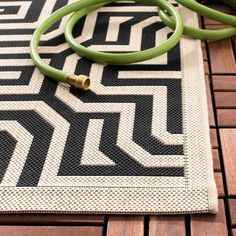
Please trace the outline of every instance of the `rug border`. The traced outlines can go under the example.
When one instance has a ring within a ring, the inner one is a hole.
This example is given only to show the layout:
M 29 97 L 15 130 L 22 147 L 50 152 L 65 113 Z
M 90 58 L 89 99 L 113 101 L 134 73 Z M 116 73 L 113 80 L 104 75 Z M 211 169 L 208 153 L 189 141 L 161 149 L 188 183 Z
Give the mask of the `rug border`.
M 205 86 L 204 74 L 200 41 L 198 40 L 196 44 L 198 48 L 198 52 L 199 72 L 201 78 L 199 83 L 201 96 L 202 114 L 203 121 L 205 148 L 206 172 L 207 176 L 206 180 L 207 184 L 207 204 L 204 209 L 201 210 L 194 206 L 191 208 L 186 204 L 184 209 L 176 211 L 175 209 L 167 211 L 152 211 L 148 210 L 138 211 L 132 211 L 127 212 L 127 209 L 116 211 L 111 211 L 107 210 L 101 211 L 95 211 L 86 210 L 88 211 L 79 210 L 82 207 L 74 200 L 78 200 L 82 193 L 84 194 L 83 190 L 89 189 L 88 193 L 91 193 L 91 187 L 63 187 L 69 191 L 67 195 L 71 193 L 74 198 L 72 204 L 77 204 L 78 210 L 71 210 L 66 211 L 60 210 L 50 210 L 50 208 L 55 209 L 54 206 L 59 205 L 71 199 L 67 197 L 68 198 L 63 199 L 63 194 L 62 187 L 39 187 L 35 191 L 35 187 L 22 188 L 10 187 L 1 187 L 0 192 L 0 214 L 7 213 L 60 213 L 69 214 L 74 213 L 79 214 L 83 213 L 90 214 L 102 214 L 106 213 L 119 214 L 177 214 L 200 213 L 209 212 L 215 214 L 218 210 L 217 193 L 215 181 L 214 182 L 213 165 L 209 132 L 209 125 L 207 105 L 206 87 Z M 197 191 L 185 188 L 183 191 L 182 202 L 184 202 L 187 197 L 192 194 L 196 197 L 199 193 L 199 191 L 205 192 L 205 188 Z M 122 187 L 103 187 L 104 194 L 108 194 L 113 189 L 117 189 L 117 191 L 121 191 Z M 49 200 L 47 195 L 38 195 L 39 191 L 47 192 L 47 188 L 50 188 L 49 192 L 53 195 L 56 194 L 53 198 Z M 135 189 L 141 189 L 134 186 L 134 193 L 129 196 L 131 202 L 134 197 L 140 197 L 135 191 Z M 157 198 L 160 191 L 166 191 L 163 189 L 157 188 L 154 194 Z M 143 197 L 147 196 L 149 187 L 144 187 Z M 44 207 L 44 204 L 48 204 L 48 200 L 51 204 L 50 207 Z M 94 196 L 102 194 L 103 193 L 96 193 L 96 186 Z M 10 203 L 7 204 L 3 201 L 7 199 Z M 179 193 L 172 196 L 182 196 Z M 197 17 L 195 16 L 193 21 L 196 22 Z M 156 188 L 150 187 L 154 192 Z M 24 200 L 22 197 L 23 195 L 27 196 Z M 16 195 L 12 198 L 13 191 Z M 34 203 L 29 208 L 30 202 Z M 38 203 L 42 205 L 33 205 Z M 14 209 L 18 208 L 19 210 L 15 211 Z M 26 208 L 30 210 L 22 210 Z M 55 196 L 59 194 L 61 196 Z M 161 200 L 166 201 L 167 199 Z

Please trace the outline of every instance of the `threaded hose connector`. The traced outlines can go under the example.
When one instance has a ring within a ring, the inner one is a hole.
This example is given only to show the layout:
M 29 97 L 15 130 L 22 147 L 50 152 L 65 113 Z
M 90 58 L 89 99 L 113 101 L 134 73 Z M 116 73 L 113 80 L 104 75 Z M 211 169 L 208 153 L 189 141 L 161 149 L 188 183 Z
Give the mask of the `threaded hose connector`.
M 70 75 L 68 78 L 67 83 L 83 91 L 87 91 L 89 88 L 90 84 L 90 80 L 88 76 L 84 75 Z

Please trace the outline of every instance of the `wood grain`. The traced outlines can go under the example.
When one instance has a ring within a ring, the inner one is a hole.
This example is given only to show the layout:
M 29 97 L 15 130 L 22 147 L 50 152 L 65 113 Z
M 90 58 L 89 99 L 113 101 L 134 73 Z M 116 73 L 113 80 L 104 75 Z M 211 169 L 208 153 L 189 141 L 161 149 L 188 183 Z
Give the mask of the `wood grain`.
M 219 156 L 219 152 L 218 149 L 213 149 L 212 152 L 213 157 L 213 161 L 214 171 L 220 171 L 221 169 Z
M 236 205 L 235 180 L 236 165 L 235 161 L 236 137 L 235 131 L 232 127 L 236 127 L 236 109 L 232 109 L 236 101 L 227 92 L 236 92 L 236 71 L 235 60 L 236 36 L 231 39 L 217 42 L 202 42 L 204 66 L 206 75 L 208 75 L 212 78 L 213 90 L 218 93 L 212 94 L 210 88 L 209 79 L 206 83 L 208 102 L 209 122 L 211 127 L 215 127 L 214 115 L 212 113 L 212 107 L 211 98 L 213 95 L 218 109 L 217 114 L 219 127 L 228 129 L 221 129 L 220 131 L 222 150 L 222 156 L 225 168 L 221 168 L 220 163 L 217 137 L 215 129 L 211 129 L 211 137 L 214 167 L 216 180 L 219 194 L 222 198 L 224 190 L 221 170 L 226 176 L 227 187 L 231 198 L 227 200 L 229 207 L 229 214 L 231 219 L 229 231 L 229 235 L 236 236 Z M 18 215 L 0 215 L 0 236 L 23 236 L 31 236 L 46 235 L 59 236 L 63 235 L 96 236 L 102 235 L 102 228 L 104 221 L 104 217 L 91 215 L 87 216 L 77 215 L 32 215 L 28 214 Z M 186 222 L 191 231 L 191 236 L 223 236 L 228 234 L 223 200 L 220 200 L 219 213 L 215 216 L 207 214 L 195 215 L 191 215 L 191 223 Z M 144 216 L 109 216 L 107 232 L 106 235 L 117 236 L 144 236 Z M 148 236 L 157 235 L 178 235 L 189 235 L 185 231 L 185 227 L 184 216 L 150 216 Z M 225 25 L 208 18 L 204 17 L 205 27 L 215 29 L 224 28 Z M 216 3 L 207 5 L 230 13 L 234 12 L 232 8 Z M 5 225 L 38 225 L 34 227 L 30 226 L 13 226 L 9 227 Z M 46 225 L 62 226 L 64 227 L 45 227 Z M 225 92 L 221 95 L 217 92 Z M 85 227 L 94 225 L 96 227 Z M 42 224 L 44 227 L 37 227 Z M 69 228 L 68 225 L 73 226 Z M 83 225 L 83 227 L 76 227 Z M 206 46 L 209 51 L 206 50 Z M 209 53 L 209 59 L 207 53 Z
M 236 129 L 221 129 L 220 131 L 220 135 L 222 148 L 224 164 L 225 168 L 225 172 L 227 184 L 228 192 L 229 196 L 236 196 L 236 173 L 235 169 L 236 165 L 236 151 L 235 147 L 236 133 Z
M 215 92 L 215 97 L 216 107 L 219 108 L 236 108 L 236 92 Z
M 230 216 L 231 220 L 231 224 L 234 228 L 236 225 L 236 199 L 230 199 L 228 200 L 229 204 Z
M 218 125 L 221 127 L 236 127 L 236 109 L 218 109 L 217 112 L 218 121 Z
M 205 28 L 208 29 L 213 29 L 214 30 L 219 29 L 223 29 L 228 27 L 229 26 L 222 23 L 220 24 L 207 24 Z M 215 41 L 217 42 L 221 41 L 220 39 L 219 41 Z M 211 42 L 210 40 L 209 42 Z
M 236 236 L 236 229 L 232 229 L 232 236 Z
M 212 78 L 214 91 L 236 91 L 236 76 L 226 75 L 222 76 L 213 76 Z
M 66 215 L 60 214 L 62 215 L 56 214 L 6 214 L 4 215 L 0 214 L 0 224 L 9 225 L 26 225 L 24 224 L 31 225 L 103 225 L 104 220 L 104 216 L 94 215 Z
M 208 43 L 210 59 L 211 63 L 211 67 L 212 71 L 213 74 L 222 73 L 228 74 L 236 72 L 236 66 L 235 59 L 232 46 L 231 41 L 230 39 L 224 39 L 226 40 L 216 41 L 212 41 Z
M 183 216 L 152 216 L 150 217 L 149 228 L 149 236 L 160 236 L 158 235 L 165 236 L 173 236 L 177 235 L 180 236 L 184 236 L 186 235 L 185 228 L 185 217 Z
M 216 183 L 218 195 L 221 199 L 222 198 L 225 196 L 223 183 L 222 174 L 221 172 L 215 172 L 214 175 Z
M 68 236 L 102 236 L 102 227 L 90 227 L 86 226 L 76 227 L 68 227 L 42 226 L 33 226 L 35 227 L 29 226 L 0 226 L 0 236 Z
M 109 218 L 107 230 L 107 236 L 143 236 L 144 232 L 144 216 L 110 216 Z
M 204 71 L 205 75 L 209 75 L 210 74 L 209 70 L 209 66 L 207 61 L 204 61 Z
M 191 236 L 226 236 L 228 235 L 226 222 L 225 211 L 223 200 L 219 200 L 219 211 L 216 215 L 204 214 L 200 214 L 192 215 L 191 218 Z
M 218 148 L 218 142 L 217 138 L 216 129 L 210 129 L 210 134 L 211 144 L 212 148 Z

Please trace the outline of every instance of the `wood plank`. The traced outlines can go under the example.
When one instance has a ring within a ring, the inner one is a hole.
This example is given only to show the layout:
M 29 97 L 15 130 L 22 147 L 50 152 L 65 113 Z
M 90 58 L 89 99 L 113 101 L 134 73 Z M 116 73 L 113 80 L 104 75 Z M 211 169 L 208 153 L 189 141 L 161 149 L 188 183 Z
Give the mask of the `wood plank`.
M 184 236 L 186 235 L 185 228 L 185 217 L 183 216 L 152 216 L 150 217 L 149 226 L 149 236 L 160 236 L 158 235 L 165 236 L 173 236 L 177 235 L 180 236 Z
M 230 215 L 231 221 L 231 225 L 235 227 L 236 225 L 236 199 L 230 199 L 228 200 L 229 204 Z
M 226 75 L 228 76 L 213 76 L 212 78 L 214 91 L 236 91 L 236 76 Z
M 91 227 L 86 226 L 74 227 L 69 227 L 41 226 L 33 226 L 35 227 L 29 226 L 0 226 L 0 236 L 68 236 L 66 235 L 73 236 L 102 236 L 102 227 Z
M 232 236 L 236 236 L 236 229 L 232 229 Z
M 205 75 L 209 75 L 210 74 L 209 70 L 209 66 L 207 61 L 204 61 L 204 71 Z
M 225 173 L 227 185 L 228 192 L 229 196 L 236 196 L 236 173 L 235 169 L 236 165 L 236 150 L 235 146 L 236 142 L 236 129 L 220 129 L 220 136 L 222 148 L 223 158 L 225 169 Z
M 236 66 L 234 54 L 232 46 L 231 41 L 230 39 L 224 39 L 226 40 L 216 41 L 212 41 L 208 42 L 209 52 L 211 64 L 212 73 L 215 74 L 219 73 L 223 73 L 227 74 L 234 73 L 236 72 Z
M 218 142 L 217 138 L 216 129 L 210 129 L 210 134 L 211 144 L 212 148 L 218 148 Z
M 229 26 L 221 22 L 216 21 L 207 17 L 204 17 L 204 25 L 206 29 L 221 29 L 226 28 Z
M 219 108 L 236 108 L 236 92 L 215 92 L 215 97 L 216 107 Z
M 218 196 L 221 198 L 225 196 L 224 189 L 223 181 L 222 177 L 222 173 L 220 172 L 215 172 L 214 175 L 216 183 L 217 188 Z
M 226 222 L 224 205 L 223 200 L 219 200 L 219 211 L 216 215 L 204 214 L 196 214 L 191 216 L 191 236 L 206 236 L 213 235 L 226 236 L 228 235 Z
M 206 24 L 205 27 L 206 29 L 210 29 L 214 30 L 219 29 L 223 29 L 228 27 L 229 26 L 222 23 L 218 24 Z
M 219 157 L 219 153 L 218 149 L 212 149 L 213 161 L 214 171 L 220 171 L 221 169 L 220 161 Z
M 236 109 L 217 109 L 218 125 L 221 127 L 236 127 Z
M 110 216 L 108 222 L 107 232 L 107 236 L 143 236 L 144 234 L 144 216 Z
M 104 220 L 104 216 L 100 215 L 74 215 L 67 214 L 69 215 L 61 214 L 4 214 L 0 214 L 0 224 L 9 225 L 62 225 L 103 225 Z

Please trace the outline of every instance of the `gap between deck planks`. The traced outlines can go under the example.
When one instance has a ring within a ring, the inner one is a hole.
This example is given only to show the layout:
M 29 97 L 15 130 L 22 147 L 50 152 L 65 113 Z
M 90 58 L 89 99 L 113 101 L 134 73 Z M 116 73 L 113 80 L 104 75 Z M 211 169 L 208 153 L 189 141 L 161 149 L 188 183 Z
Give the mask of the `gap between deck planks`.
M 80 215 L 52 214 L 5 214 L 1 215 L 0 213 L 0 225 L 61 225 L 72 225 L 77 226 L 81 225 L 86 226 L 102 226 L 104 222 L 104 216 L 100 215 Z

